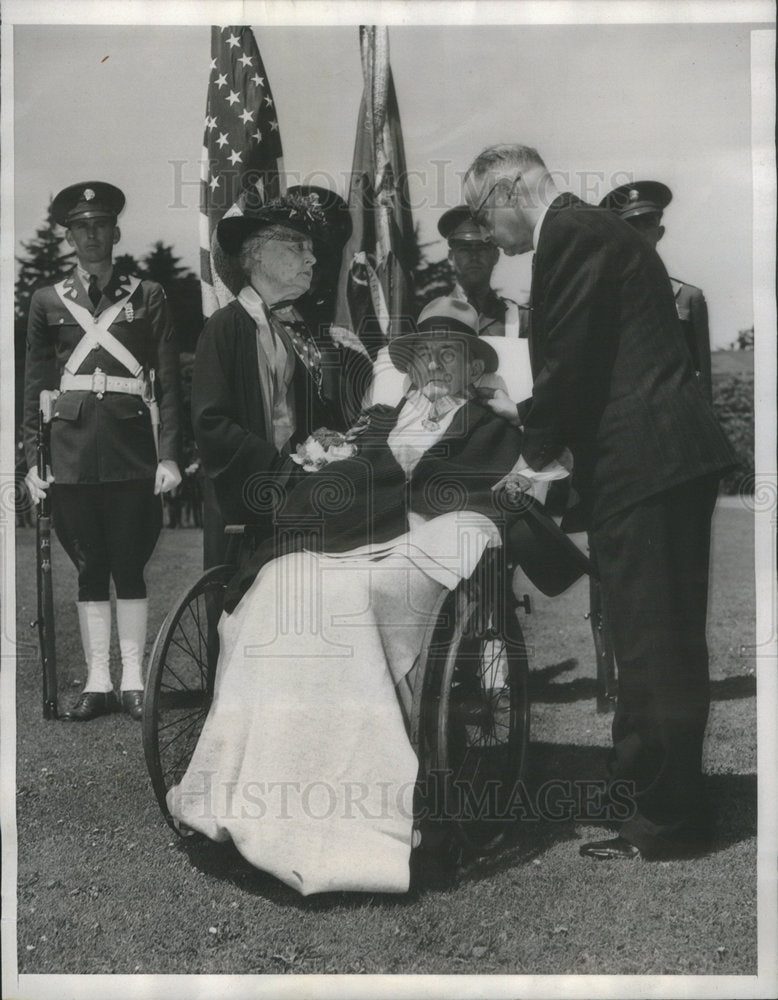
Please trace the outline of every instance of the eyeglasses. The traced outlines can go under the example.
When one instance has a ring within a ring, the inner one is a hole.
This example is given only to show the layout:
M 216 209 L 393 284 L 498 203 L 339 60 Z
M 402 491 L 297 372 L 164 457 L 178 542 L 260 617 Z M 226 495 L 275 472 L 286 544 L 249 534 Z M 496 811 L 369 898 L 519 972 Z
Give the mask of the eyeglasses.
M 486 220 L 484 209 L 486 203 L 496 189 L 505 178 L 501 176 L 489 189 L 484 197 L 480 202 L 475 209 L 471 211 L 471 216 L 477 225 L 486 225 Z M 514 188 L 522 175 L 520 172 L 514 179 L 508 193 L 508 198 L 512 193 Z

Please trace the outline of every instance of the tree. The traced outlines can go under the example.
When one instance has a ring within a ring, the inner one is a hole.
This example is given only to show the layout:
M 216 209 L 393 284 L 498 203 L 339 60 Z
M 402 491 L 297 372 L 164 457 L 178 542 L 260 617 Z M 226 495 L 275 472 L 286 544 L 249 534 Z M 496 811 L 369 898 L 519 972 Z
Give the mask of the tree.
M 180 265 L 180 258 L 174 255 L 172 246 L 166 245 L 161 241 L 157 241 L 151 250 L 142 260 L 135 270 L 140 276 L 158 282 L 166 292 L 175 327 L 178 334 L 180 349 L 185 352 L 193 352 L 204 321 L 202 311 L 200 281 L 187 267 Z
M 27 256 L 17 258 L 20 268 L 15 287 L 15 317 L 26 319 L 29 309 L 30 300 L 34 291 L 41 287 L 52 284 L 61 279 L 72 268 L 75 258 L 74 252 L 70 250 L 62 251 L 63 235 L 58 235 L 58 227 L 52 216 L 50 200 L 44 225 L 36 230 L 35 239 L 21 245 Z
M 30 303 L 33 293 L 39 288 L 55 283 L 63 278 L 73 266 L 76 255 L 70 250 L 63 250 L 64 235 L 59 235 L 59 229 L 52 216 L 50 199 L 44 224 L 37 229 L 33 240 L 21 243 L 24 254 L 17 258 L 19 270 L 15 285 L 14 340 L 16 383 L 16 405 L 17 419 L 21 416 L 22 400 L 21 384 L 23 377 L 26 335 Z
M 736 341 L 730 345 L 730 350 L 753 351 L 754 347 L 754 325 L 750 327 L 739 331 Z
M 140 274 L 141 266 L 135 257 L 129 253 L 125 253 L 119 255 L 114 258 L 114 265 L 117 269 L 130 274 Z

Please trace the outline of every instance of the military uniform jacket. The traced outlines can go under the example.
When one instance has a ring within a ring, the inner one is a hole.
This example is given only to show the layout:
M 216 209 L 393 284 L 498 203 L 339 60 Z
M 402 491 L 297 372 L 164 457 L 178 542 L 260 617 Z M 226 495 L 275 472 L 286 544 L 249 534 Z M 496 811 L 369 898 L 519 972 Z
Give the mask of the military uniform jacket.
M 695 374 L 706 397 L 710 400 L 712 396 L 711 353 L 707 304 L 701 289 L 671 277 L 671 284 L 675 298 L 676 307 L 684 338 L 692 363 Z
M 607 210 L 590 207 L 573 195 L 563 194 L 551 204 L 541 226 L 534 263 L 530 347 L 534 384 L 531 406 L 524 417 L 523 455 L 533 469 L 540 469 L 556 458 L 567 444 L 575 459 L 574 482 L 584 501 L 584 515 L 591 526 L 649 496 L 704 475 L 723 471 L 734 464 L 734 454 L 699 386 L 684 347 L 670 281 L 658 255 L 630 226 Z
M 451 297 L 471 304 L 479 312 L 479 335 L 518 337 L 527 337 L 529 325 L 529 308 L 520 306 L 513 300 L 499 295 L 491 288 L 481 309 L 469 299 L 461 286 L 457 283 L 451 293 Z
M 62 393 L 55 403 L 51 429 L 51 467 L 57 484 L 92 484 L 154 478 L 157 460 L 149 411 L 141 396 L 106 391 L 101 398 L 92 391 L 72 390 Z M 146 374 L 153 368 L 160 413 L 160 460 L 179 460 L 179 376 L 177 344 L 164 291 L 159 284 L 142 279 L 108 331 L 122 343 L 143 366 Z M 85 333 L 51 285 L 34 292 L 29 311 L 25 376 L 24 440 L 28 467 L 35 467 L 39 396 L 41 390 L 58 388 L 65 364 Z M 96 316 L 127 293 L 127 275 L 115 269 L 95 309 L 75 269 L 65 280 L 65 295 Z M 132 374 L 105 349 L 99 345 L 91 350 L 75 374 L 84 375 L 100 370 L 110 376 L 126 378 Z

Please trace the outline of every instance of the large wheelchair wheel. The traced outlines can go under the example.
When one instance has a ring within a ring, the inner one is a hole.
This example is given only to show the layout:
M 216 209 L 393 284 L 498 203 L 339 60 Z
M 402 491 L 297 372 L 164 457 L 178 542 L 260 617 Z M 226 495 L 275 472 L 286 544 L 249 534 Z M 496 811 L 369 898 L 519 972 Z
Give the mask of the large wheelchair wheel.
M 426 651 L 415 743 L 422 767 L 421 821 L 444 822 L 464 849 L 481 853 L 497 848 L 512 821 L 511 802 L 523 774 L 529 739 L 528 659 L 512 592 L 500 593 L 483 585 L 479 582 L 465 584 L 452 593 L 444 603 L 436 630 Z
M 235 572 L 233 566 L 223 565 L 210 569 L 178 600 L 165 619 L 155 641 L 145 686 L 143 712 L 143 742 L 146 761 L 156 798 L 168 824 L 178 833 L 182 832 L 169 814 L 166 802 L 167 790 L 180 781 L 190 762 L 212 700 L 216 667 L 219 651 L 218 622 L 222 611 L 226 584 Z

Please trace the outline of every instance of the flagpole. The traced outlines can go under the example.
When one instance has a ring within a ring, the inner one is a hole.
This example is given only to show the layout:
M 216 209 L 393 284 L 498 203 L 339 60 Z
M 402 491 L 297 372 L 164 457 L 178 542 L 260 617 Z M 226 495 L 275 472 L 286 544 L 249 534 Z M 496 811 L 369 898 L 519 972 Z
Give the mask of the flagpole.
M 383 345 L 402 332 L 412 309 L 410 270 L 408 263 L 408 251 L 413 242 L 413 223 L 407 187 L 407 176 L 399 110 L 390 66 L 388 29 L 380 26 L 361 26 L 359 37 L 364 87 L 359 112 L 348 200 L 353 223 L 352 236 L 344 249 L 333 335 L 336 342 L 350 344 L 349 339 L 357 337 L 373 359 Z

